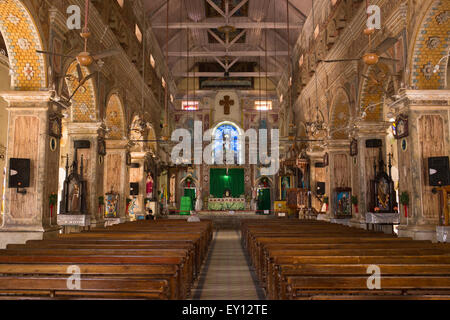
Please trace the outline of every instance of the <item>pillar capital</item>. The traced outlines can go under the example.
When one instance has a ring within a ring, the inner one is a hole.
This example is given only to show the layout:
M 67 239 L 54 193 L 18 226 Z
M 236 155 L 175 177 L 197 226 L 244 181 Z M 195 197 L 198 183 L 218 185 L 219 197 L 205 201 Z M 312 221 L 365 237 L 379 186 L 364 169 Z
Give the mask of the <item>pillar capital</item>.
M 327 145 L 326 147 L 328 152 L 330 152 L 334 153 L 339 152 L 339 153 L 344 151 L 348 152 L 350 147 L 350 141 L 348 140 L 329 140 L 327 141 Z
M 129 141 L 127 140 L 106 140 L 106 148 L 109 150 L 128 150 L 130 146 L 129 145 Z
M 0 91 L 0 96 L 7 102 L 9 106 L 13 106 L 32 107 L 37 103 L 45 104 L 50 102 L 54 92 L 48 91 Z
M 401 90 L 400 93 L 400 98 L 396 101 L 388 105 L 389 108 L 395 109 L 397 113 L 407 113 L 411 110 L 419 111 L 423 110 L 424 111 L 429 110 L 431 107 L 433 110 L 440 109 L 448 109 L 450 105 L 449 97 L 450 95 L 450 90 Z
M 361 122 L 356 125 L 356 132 L 355 137 L 358 138 L 368 138 L 366 139 L 373 138 L 379 136 L 385 136 L 391 124 L 388 122 Z
M 72 136 L 80 136 L 87 135 L 98 136 L 103 137 L 105 133 L 104 126 L 102 122 L 88 122 L 84 123 L 72 122 L 68 122 L 67 125 L 68 134 Z

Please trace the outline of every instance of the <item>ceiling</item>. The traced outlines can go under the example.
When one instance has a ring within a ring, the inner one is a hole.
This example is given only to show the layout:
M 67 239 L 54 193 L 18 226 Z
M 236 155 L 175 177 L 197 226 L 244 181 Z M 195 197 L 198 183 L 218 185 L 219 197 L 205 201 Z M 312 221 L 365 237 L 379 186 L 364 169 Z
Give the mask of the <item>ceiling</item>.
M 228 68 L 231 76 L 239 76 L 232 70 L 241 62 L 252 62 L 257 66 L 254 70 L 259 72 L 258 66 L 261 66 L 262 73 L 267 71 L 270 78 L 278 82 L 282 72 L 287 66 L 288 40 L 293 50 L 307 15 L 311 7 L 311 0 L 289 0 L 289 19 L 290 31 L 287 30 L 287 0 L 229 0 L 226 6 L 227 0 L 169 0 L 169 34 L 168 38 L 169 68 L 177 81 L 183 79 L 188 71 L 192 72 L 194 64 L 209 62 L 216 63 L 225 72 Z M 147 20 L 152 27 L 162 50 L 166 55 L 167 31 L 167 0 L 144 0 Z M 227 40 L 226 33 L 216 30 L 221 26 L 231 26 L 236 28 L 229 35 Z

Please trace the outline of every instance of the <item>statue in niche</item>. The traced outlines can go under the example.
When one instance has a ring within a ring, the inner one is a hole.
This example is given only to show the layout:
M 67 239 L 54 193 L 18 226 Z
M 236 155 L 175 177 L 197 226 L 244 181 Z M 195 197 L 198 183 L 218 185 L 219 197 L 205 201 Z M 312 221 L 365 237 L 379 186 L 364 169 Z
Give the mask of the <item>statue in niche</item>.
M 173 173 L 170 179 L 170 198 L 169 202 L 171 203 L 175 203 L 176 199 L 175 198 L 175 192 L 176 186 L 175 188 L 176 181 L 176 177 Z
M 78 212 L 80 209 L 80 192 L 78 184 L 73 184 L 73 188 L 70 194 L 70 211 L 73 212 Z
M 73 164 L 69 167 L 69 159 L 68 154 L 66 160 L 66 177 L 64 181 L 62 197 L 60 205 L 60 214 L 87 214 L 87 205 L 86 201 L 87 197 L 87 189 L 86 182 L 83 178 L 83 156 L 81 156 L 81 163 L 78 171 L 77 150 L 76 148 L 75 152 Z

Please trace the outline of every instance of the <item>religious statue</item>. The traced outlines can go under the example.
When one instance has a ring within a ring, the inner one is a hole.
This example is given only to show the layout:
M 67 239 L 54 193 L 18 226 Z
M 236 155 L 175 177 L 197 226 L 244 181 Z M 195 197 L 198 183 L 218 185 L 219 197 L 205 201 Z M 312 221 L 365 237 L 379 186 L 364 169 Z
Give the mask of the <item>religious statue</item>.
M 195 210 L 197 211 L 201 211 L 202 209 L 203 202 L 201 198 L 202 190 L 200 186 L 197 191 L 197 193 L 195 205 Z
M 285 200 L 287 195 L 287 189 L 291 188 L 290 187 L 290 177 L 284 176 L 286 177 L 282 177 L 281 182 L 281 200 Z
M 226 198 L 230 198 L 231 197 L 231 193 L 229 189 L 228 189 L 224 191 L 224 197 Z
M 255 211 L 257 210 L 257 199 L 258 195 L 257 188 L 255 187 L 253 187 L 252 190 L 251 208 L 251 209 Z
M 74 184 L 73 188 L 70 194 L 70 211 L 72 212 L 76 212 L 80 211 L 80 192 L 78 184 Z
M 175 183 L 176 185 L 176 177 L 173 173 L 170 179 L 170 197 L 169 202 L 171 203 L 175 203 L 176 199 L 175 198 L 176 188 Z

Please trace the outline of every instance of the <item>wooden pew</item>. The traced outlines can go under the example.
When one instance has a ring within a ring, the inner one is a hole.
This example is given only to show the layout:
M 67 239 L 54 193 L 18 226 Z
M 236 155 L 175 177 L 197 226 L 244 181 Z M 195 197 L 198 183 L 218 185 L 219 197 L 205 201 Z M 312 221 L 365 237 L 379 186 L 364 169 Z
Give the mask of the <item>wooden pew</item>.
M 85 297 L 101 299 L 151 299 L 166 300 L 167 298 L 168 284 L 166 280 L 151 280 L 115 278 L 92 278 L 88 277 L 82 279 L 82 286 L 78 289 L 68 289 L 66 279 L 54 276 L 38 277 L 25 276 L 17 277 L 0 277 L 0 298 L 7 299 L 19 295 L 21 299 L 26 298 L 36 298 L 47 299 L 64 297 L 64 298 Z
M 57 239 L 47 240 L 33 240 L 24 245 L 9 245 L 7 250 L 0 250 L 0 274 L 3 279 L 12 279 L 9 285 L 0 281 L 0 297 L 51 298 L 57 299 L 68 298 L 102 298 L 127 299 L 131 298 L 164 299 L 186 299 L 188 290 L 206 255 L 212 236 L 212 223 L 205 221 L 199 224 L 191 224 L 184 222 L 163 222 L 153 223 L 145 221 L 137 226 L 132 223 L 128 223 L 122 227 L 105 228 L 99 231 L 76 234 L 62 235 Z M 67 267 L 75 265 L 80 269 L 83 290 L 67 290 L 67 277 Z
M 310 221 L 306 222 L 290 221 L 243 221 L 242 226 L 242 241 L 247 250 L 260 280 L 270 299 L 350 299 L 354 297 L 361 299 L 383 298 L 394 299 L 432 299 L 441 298 L 450 299 L 450 247 L 446 244 L 433 244 L 427 241 L 413 241 L 408 238 L 398 238 L 388 235 L 321 222 Z M 369 265 L 376 265 L 381 268 L 382 290 L 368 290 L 367 280 L 371 274 L 366 273 Z

